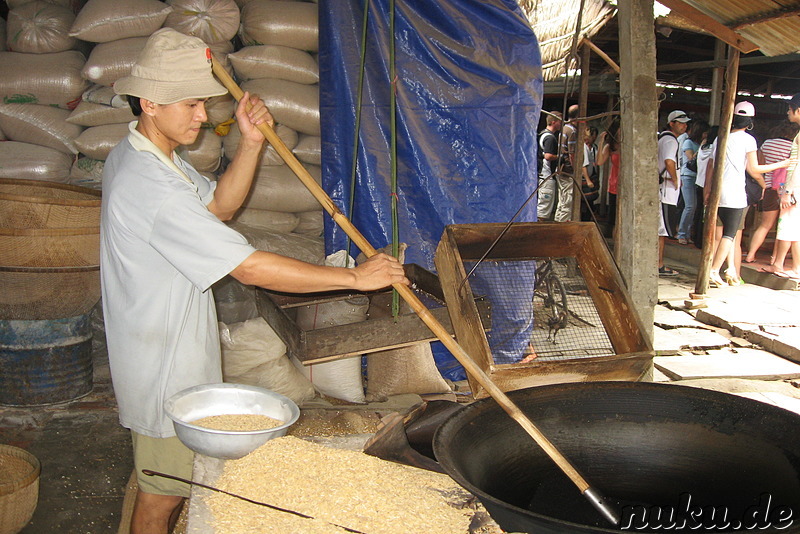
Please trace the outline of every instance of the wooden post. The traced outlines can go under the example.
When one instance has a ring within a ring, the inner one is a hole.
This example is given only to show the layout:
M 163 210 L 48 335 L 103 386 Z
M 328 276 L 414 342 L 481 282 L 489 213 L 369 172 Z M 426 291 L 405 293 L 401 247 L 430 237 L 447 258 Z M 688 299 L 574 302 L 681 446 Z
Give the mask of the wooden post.
M 724 67 L 714 67 L 712 70 L 712 87 L 709 112 L 709 125 L 716 125 L 720 124 L 721 105 L 723 92 L 723 78 L 725 70 Z M 726 47 L 723 41 L 716 39 L 715 46 L 714 61 L 720 61 L 725 57 Z
M 584 137 L 587 127 L 586 121 L 578 121 L 576 134 L 577 138 L 576 143 L 573 196 L 572 217 L 571 221 L 580 221 L 581 207 L 584 202 L 582 196 L 582 187 L 581 189 L 584 160 Z M 588 116 L 589 69 L 591 48 L 584 44 L 581 47 L 581 75 L 579 101 L 580 116 Z
M 717 142 L 717 148 L 714 157 L 714 167 L 710 185 L 711 189 L 709 200 L 705 212 L 705 222 L 703 238 L 703 249 L 696 282 L 695 293 L 699 295 L 706 294 L 709 283 L 709 274 L 714 252 L 714 236 L 716 228 L 717 212 L 721 195 L 721 184 L 724 167 L 725 156 L 737 91 L 740 51 L 730 46 L 726 74 L 727 82 Z M 705 187 L 709 187 L 709 181 L 707 176 Z
M 619 0 L 620 93 L 622 118 L 621 166 L 619 181 L 618 210 L 618 242 L 616 258 L 636 310 L 643 324 L 648 328 L 647 334 L 652 341 L 654 311 L 658 288 L 657 269 L 658 223 L 659 197 L 657 175 L 657 114 L 658 106 L 656 98 L 656 56 L 652 0 Z

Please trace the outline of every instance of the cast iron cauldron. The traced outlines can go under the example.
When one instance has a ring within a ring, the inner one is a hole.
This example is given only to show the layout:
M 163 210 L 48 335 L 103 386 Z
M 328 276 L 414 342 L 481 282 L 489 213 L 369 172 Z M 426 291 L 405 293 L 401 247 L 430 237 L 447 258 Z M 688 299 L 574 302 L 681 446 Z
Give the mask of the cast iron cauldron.
M 754 530 L 762 532 L 800 532 L 800 415 L 763 403 L 732 395 L 690 387 L 665 384 L 613 382 L 594 382 L 544 386 L 509 392 L 509 396 L 599 492 L 621 511 L 623 527 L 635 532 L 726 532 Z M 433 448 L 438 462 L 452 478 L 479 498 L 504 531 L 542 534 L 614 532 L 536 442 L 489 397 L 462 408 L 447 419 L 435 434 Z

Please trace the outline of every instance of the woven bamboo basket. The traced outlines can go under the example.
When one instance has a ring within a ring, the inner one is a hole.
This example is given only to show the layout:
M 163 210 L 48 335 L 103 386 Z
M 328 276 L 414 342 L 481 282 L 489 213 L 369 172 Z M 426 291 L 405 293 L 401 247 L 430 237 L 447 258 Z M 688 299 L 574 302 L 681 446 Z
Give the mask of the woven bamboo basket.
M 100 299 L 100 280 L 99 265 L 81 267 L 49 268 L 0 267 L 0 285 L 3 289 L 0 293 L 0 320 L 40 320 L 72 317 L 88 313 Z
M 0 534 L 16 534 L 30 522 L 38 502 L 39 482 L 41 468 L 39 460 L 33 455 L 22 449 L 8 445 L 0 445 Z
M 0 265 L 4 266 L 45 268 L 58 267 L 91 266 L 99 264 L 100 246 L 100 231 L 99 226 L 80 228 L 0 228 Z
M 100 216 L 101 192 L 83 187 L 44 181 L 0 178 L 0 227 L 9 228 L 67 228 L 100 226 Z

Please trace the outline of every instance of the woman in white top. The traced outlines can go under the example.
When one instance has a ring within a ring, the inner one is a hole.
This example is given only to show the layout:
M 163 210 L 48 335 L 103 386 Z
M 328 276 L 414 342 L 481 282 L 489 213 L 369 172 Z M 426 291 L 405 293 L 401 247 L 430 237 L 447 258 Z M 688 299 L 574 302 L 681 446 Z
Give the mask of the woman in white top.
M 719 274 L 719 270 L 731 249 L 744 212 L 748 206 L 745 188 L 745 171 L 758 181 L 763 189 L 766 185 L 761 174 L 789 166 L 789 159 L 770 165 L 759 165 L 757 157 L 757 141 L 746 130 L 753 128 L 754 106 L 748 102 L 741 102 L 735 106 L 731 133 L 728 138 L 722 177 L 718 216 L 722 223 L 722 238 L 717 246 L 711 266 L 710 281 L 712 286 L 720 286 L 725 284 Z M 735 271 L 735 266 L 729 266 L 728 276 L 738 280 L 738 274 L 729 272 L 732 267 Z M 706 182 L 711 178 L 707 172 Z M 716 154 L 716 141 L 714 147 Z

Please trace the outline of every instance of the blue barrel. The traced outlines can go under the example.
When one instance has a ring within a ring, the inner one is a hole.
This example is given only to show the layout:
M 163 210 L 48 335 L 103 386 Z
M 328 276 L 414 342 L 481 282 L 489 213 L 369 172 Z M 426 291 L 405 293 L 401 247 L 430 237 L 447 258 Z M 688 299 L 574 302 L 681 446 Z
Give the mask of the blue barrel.
M 92 389 L 92 331 L 90 315 L 86 314 L 68 318 L 45 320 L 0 320 L 0 405 L 25 406 L 51 404 L 70 401 L 88 394 Z

